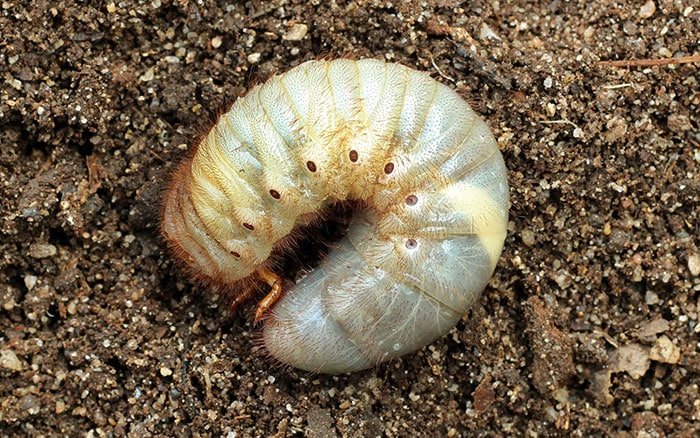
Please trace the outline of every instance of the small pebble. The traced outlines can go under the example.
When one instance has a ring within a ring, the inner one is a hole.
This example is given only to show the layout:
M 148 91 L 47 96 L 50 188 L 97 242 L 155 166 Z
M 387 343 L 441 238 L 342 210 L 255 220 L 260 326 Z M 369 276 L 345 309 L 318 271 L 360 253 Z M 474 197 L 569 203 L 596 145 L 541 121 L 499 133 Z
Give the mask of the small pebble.
M 256 64 L 260 61 L 261 57 L 261 54 L 257 52 L 253 53 L 251 53 L 251 54 L 247 56 L 247 61 L 252 64 Z
M 307 24 L 297 23 L 292 25 L 290 29 L 283 35 L 282 39 L 289 41 L 299 41 L 303 39 L 306 35 L 308 31 Z
M 55 404 L 55 413 L 58 414 L 62 414 L 64 411 L 65 413 L 66 407 L 65 402 L 64 402 L 61 400 L 57 400 Z
M 521 233 L 521 238 L 523 242 L 526 246 L 530 247 L 534 246 L 536 242 L 536 238 L 535 234 L 532 230 L 528 229 L 524 229 Z
M 651 291 L 647 291 L 645 295 L 645 303 L 648 305 L 654 305 L 659 304 L 660 300 L 657 294 Z
M 26 288 L 31 291 L 36 285 L 38 281 L 38 277 L 37 277 L 33 275 L 29 274 L 24 277 L 24 283 Z
M 619 348 L 612 353 L 610 360 L 610 369 L 616 372 L 625 371 L 635 380 L 640 379 L 647 371 L 650 365 L 647 350 L 638 344 L 630 344 Z
M 649 18 L 654 14 L 656 10 L 656 6 L 654 0 L 648 0 L 645 4 L 640 7 L 639 13 L 639 17 L 644 19 Z
M 672 53 L 669 49 L 665 47 L 661 47 L 658 51 L 659 55 L 660 55 L 663 57 L 668 58 L 672 57 L 673 54 Z
M 22 364 L 15 353 L 11 350 L 0 350 L 0 367 L 14 371 L 22 371 Z
M 35 243 L 30 245 L 29 250 L 29 255 L 34 258 L 40 259 L 54 256 L 57 252 L 57 247 L 51 244 L 41 243 Z
M 150 67 L 140 76 L 139 77 L 139 81 L 144 82 L 148 82 L 154 79 L 155 75 L 155 72 L 154 67 Z
M 693 254 L 688 257 L 688 268 L 692 275 L 695 276 L 700 276 L 700 255 L 698 254 Z
M 41 404 L 40 399 L 36 396 L 32 394 L 28 394 L 24 396 L 19 400 L 19 407 L 30 415 L 34 415 L 38 414 L 41 410 Z
M 648 338 L 664 332 L 670 329 L 670 325 L 668 321 L 663 318 L 658 318 L 645 324 L 637 331 L 637 336 L 641 338 Z
M 480 27 L 479 38 L 482 40 L 486 40 L 493 39 L 491 40 L 501 41 L 501 39 L 487 24 L 482 22 L 481 26 Z
M 656 361 L 665 363 L 674 364 L 678 363 L 680 356 L 680 348 L 673 343 L 667 336 L 664 335 L 659 337 L 649 353 L 649 358 Z

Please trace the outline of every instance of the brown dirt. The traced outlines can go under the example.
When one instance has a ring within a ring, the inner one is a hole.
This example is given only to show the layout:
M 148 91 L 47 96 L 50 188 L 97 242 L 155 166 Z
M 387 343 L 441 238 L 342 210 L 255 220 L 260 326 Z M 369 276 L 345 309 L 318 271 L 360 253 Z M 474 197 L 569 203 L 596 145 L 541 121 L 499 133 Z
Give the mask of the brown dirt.
M 700 8 L 690 0 L 638 2 L 510 2 L 414 1 L 386 6 L 374 1 L 198 2 L 194 1 L 56 2 L 7 0 L 0 5 L 0 253 L 0 435 L 221 436 L 406 436 L 417 430 L 440 436 L 505 435 L 691 436 L 699 433 L 700 179 L 700 75 L 697 64 L 627 68 L 595 66 L 598 60 L 697 55 Z M 251 83 L 315 57 L 347 55 L 401 61 L 463 91 L 494 128 L 509 168 L 512 199 L 510 231 L 498 270 L 480 302 L 450 334 L 415 354 L 366 372 L 333 377 L 276 369 L 259 353 L 249 305 L 234 315 L 174 269 L 155 228 L 160 188 L 188 143 L 223 102 L 241 94 Z M 308 25 L 308 34 L 300 41 L 284 39 L 295 23 Z

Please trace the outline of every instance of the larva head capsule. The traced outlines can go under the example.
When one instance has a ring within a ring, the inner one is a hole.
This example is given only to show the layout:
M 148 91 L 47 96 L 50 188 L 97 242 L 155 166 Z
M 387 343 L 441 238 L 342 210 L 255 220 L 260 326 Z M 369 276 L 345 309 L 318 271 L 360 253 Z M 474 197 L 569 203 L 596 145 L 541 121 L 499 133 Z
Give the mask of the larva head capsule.
M 508 211 L 508 187 L 503 159 L 488 127 L 453 90 L 408 67 L 374 60 L 309 61 L 254 88 L 230 107 L 198 145 L 196 153 L 179 168 L 165 196 L 161 229 L 170 246 L 198 277 L 229 287 L 253 275 L 279 287 L 278 278 L 270 273 L 270 255 L 287 246 L 294 231 L 332 203 L 348 200 L 360 201 L 368 207 L 355 213 L 347 234 L 315 269 L 282 294 L 264 318 L 263 341 L 271 355 L 282 362 L 309 371 L 332 373 L 356 371 L 418 349 L 448 332 L 479 297 L 496 266 L 506 234 Z

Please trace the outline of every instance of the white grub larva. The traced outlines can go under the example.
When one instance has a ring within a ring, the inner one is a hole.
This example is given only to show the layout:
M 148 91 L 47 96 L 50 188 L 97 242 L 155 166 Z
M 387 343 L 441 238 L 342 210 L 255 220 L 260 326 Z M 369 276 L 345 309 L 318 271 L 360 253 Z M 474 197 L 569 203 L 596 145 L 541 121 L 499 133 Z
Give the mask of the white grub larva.
M 223 114 L 176 173 L 164 201 L 162 231 L 172 250 L 197 276 L 220 286 L 239 285 L 241 280 L 262 279 L 279 292 L 280 282 L 270 257 L 288 248 L 293 233 L 333 202 L 359 200 L 367 207 L 355 212 L 347 233 L 313 271 L 285 291 L 263 318 L 263 341 L 271 356 L 288 365 L 315 372 L 334 373 L 357 371 L 419 349 L 448 332 L 482 293 L 498 261 L 506 234 L 509 202 L 505 164 L 490 129 L 457 93 L 424 74 L 400 65 L 373 60 L 309 61 L 252 89 Z

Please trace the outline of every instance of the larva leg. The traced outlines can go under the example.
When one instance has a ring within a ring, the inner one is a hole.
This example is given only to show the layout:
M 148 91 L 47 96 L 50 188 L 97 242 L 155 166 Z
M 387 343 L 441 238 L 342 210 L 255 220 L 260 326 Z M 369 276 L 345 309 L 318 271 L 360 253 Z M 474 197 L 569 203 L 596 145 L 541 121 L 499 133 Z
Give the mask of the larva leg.
M 260 321 L 266 312 L 275 304 L 282 294 L 282 281 L 280 277 L 272 272 L 262 269 L 256 271 L 256 274 L 260 279 L 271 287 L 270 291 L 263 299 L 259 301 L 256 311 L 254 320 L 256 324 Z

